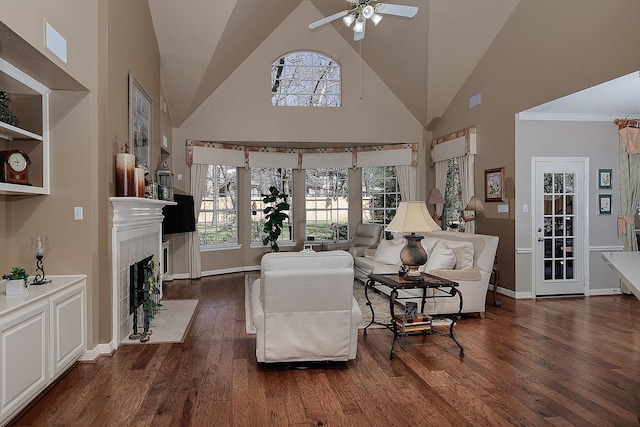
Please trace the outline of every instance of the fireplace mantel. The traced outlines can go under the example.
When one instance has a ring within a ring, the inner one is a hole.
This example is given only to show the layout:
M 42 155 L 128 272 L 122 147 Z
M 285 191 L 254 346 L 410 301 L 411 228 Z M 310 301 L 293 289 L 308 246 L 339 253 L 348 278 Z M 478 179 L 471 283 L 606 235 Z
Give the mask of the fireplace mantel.
M 176 203 L 172 201 L 159 200 L 136 197 L 110 197 L 113 207 L 113 228 L 142 226 L 155 223 L 161 223 L 163 219 L 162 207 L 169 205 L 175 205 Z

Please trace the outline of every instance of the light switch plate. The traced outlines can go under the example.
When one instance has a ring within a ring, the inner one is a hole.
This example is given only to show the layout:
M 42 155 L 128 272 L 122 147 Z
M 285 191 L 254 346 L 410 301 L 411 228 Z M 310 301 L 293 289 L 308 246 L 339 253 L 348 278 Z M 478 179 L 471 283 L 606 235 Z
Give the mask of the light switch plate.
M 83 208 L 81 207 L 74 207 L 74 220 L 79 221 L 79 220 L 83 220 Z
M 501 204 L 503 205 L 498 205 L 498 212 L 501 213 L 505 213 L 509 212 L 509 206 L 506 204 Z

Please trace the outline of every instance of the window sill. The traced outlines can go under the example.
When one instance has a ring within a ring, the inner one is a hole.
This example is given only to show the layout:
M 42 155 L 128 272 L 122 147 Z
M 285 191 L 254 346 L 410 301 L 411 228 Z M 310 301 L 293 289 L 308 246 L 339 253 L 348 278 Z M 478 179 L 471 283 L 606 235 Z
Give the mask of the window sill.
M 264 245 L 260 243 L 254 242 L 250 243 L 250 248 L 255 249 L 268 249 L 271 247 L 268 245 Z M 278 242 L 278 246 L 281 247 L 294 247 L 298 244 L 297 243 L 293 241 L 285 241 L 281 242 Z
M 239 244 L 226 244 L 222 245 L 213 245 L 205 246 L 201 245 L 200 248 L 200 252 L 218 251 L 223 250 L 230 250 L 241 249 L 243 245 Z

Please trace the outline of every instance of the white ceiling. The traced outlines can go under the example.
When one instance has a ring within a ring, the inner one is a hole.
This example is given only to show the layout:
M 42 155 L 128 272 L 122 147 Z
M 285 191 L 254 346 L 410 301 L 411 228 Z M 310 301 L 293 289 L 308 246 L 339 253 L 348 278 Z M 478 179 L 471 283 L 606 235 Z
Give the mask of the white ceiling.
M 640 117 L 640 70 L 618 78 L 544 104 L 531 108 L 520 114 L 520 118 L 560 118 L 590 120 L 588 119 L 605 120 L 629 117 L 636 118 Z

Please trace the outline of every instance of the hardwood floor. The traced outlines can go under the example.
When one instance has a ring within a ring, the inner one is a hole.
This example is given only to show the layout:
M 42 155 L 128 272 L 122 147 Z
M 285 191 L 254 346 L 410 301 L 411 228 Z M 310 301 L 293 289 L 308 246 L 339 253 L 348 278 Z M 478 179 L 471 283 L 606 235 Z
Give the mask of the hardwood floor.
M 344 364 L 322 365 L 306 370 L 258 365 L 255 358 L 255 337 L 244 333 L 244 274 L 233 274 L 194 281 L 175 281 L 165 285 L 165 299 L 199 298 L 200 303 L 184 344 L 122 345 L 112 357 L 102 357 L 95 362 L 78 364 L 11 425 L 146 426 L 377 426 L 640 426 L 640 302 L 633 297 L 619 296 L 515 301 L 501 295 L 502 307 L 487 306 L 486 319 L 463 317 L 456 327 L 458 339 L 465 348 L 466 357 L 459 359 L 457 347 L 450 339 L 436 336 L 400 339 L 395 361 L 389 361 L 391 334 L 385 329 L 370 330 L 367 336 L 360 334 L 357 360 Z

